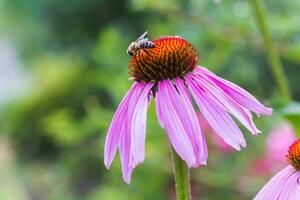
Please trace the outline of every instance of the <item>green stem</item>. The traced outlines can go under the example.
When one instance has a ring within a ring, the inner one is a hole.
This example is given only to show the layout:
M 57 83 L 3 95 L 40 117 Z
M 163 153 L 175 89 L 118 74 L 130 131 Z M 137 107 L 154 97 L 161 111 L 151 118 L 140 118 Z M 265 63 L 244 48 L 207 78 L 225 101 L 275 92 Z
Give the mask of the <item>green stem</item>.
M 278 53 L 274 47 L 274 45 L 271 38 L 269 29 L 265 20 L 265 11 L 263 6 L 261 0 L 250 0 L 251 4 L 252 4 L 255 16 L 263 38 L 266 50 L 267 50 L 268 58 L 272 68 L 273 74 L 275 78 L 281 94 L 286 100 L 290 99 L 290 93 L 286 77 L 283 71 L 282 63 L 281 62 Z
M 175 179 L 175 185 L 177 200 L 190 200 L 191 198 L 190 191 L 189 174 L 189 170 L 186 164 L 178 155 L 175 150 L 171 147 L 173 164 L 173 168 Z

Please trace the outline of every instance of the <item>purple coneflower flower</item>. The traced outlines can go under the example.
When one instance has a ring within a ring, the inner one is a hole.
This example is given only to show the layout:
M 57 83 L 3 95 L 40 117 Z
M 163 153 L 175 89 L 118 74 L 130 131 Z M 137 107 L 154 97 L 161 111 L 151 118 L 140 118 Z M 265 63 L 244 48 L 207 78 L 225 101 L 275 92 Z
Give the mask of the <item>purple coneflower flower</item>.
M 261 190 L 256 196 L 253 200 L 300 200 L 300 144 L 300 139 L 297 139 L 289 148 L 287 158 L 290 164 L 274 176 Z
M 246 147 L 246 143 L 242 133 L 232 118 L 232 115 L 238 120 L 254 135 L 260 132 L 256 127 L 252 119 L 252 115 L 250 111 L 254 112 L 258 115 L 271 115 L 272 109 L 264 106 L 254 97 L 246 91 L 238 86 L 217 76 L 205 68 L 197 65 L 198 57 L 195 48 L 187 41 L 177 36 L 172 37 L 164 37 L 151 41 L 155 44 L 155 48 L 144 48 L 139 50 L 136 55 L 133 55 L 129 63 L 129 73 L 134 80 L 133 85 L 123 99 L 116 112 L 109 128 L 105 143 L 104 164 L 109 169 L 118 148 L 119 150 L 122 166 L 123 178 L 129 184 L 133 169 L 140 163 L 144 162 L 145 152 L 145 143 L 147 108 L 152 98 L 156 99 L 155 100 L 157 115 L 160 124 L 166 131 L 171 144 L 179 156 L 186 162 L 189 167 L 197 167 L 206 163 L 207 159 L 207 147 L 204 135 L 201 131 L 195 110 L 193 109 L 191 94 L 204 117 L 216 133 L 228 144 L 239 151 L 241 147 Z

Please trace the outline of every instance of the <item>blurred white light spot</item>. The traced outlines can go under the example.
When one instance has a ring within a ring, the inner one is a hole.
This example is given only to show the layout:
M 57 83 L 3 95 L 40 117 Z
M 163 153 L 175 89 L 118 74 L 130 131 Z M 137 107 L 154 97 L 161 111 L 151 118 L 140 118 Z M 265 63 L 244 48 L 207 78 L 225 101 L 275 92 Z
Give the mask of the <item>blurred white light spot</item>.
M 218 4 L 222 2 L 222 0 L 213 0 L 215 4 Z
M 29 77 L 22 68 L 22 64 L 19 59 L 16 51 L 12 44 L 9 40 L 0 40 L 0 104 L 4 103 L 21 94 L 24 94 L 29 82 Z
M 240 18 L 244 18 L 248 16 L 249 14 L 249 8 L 247 2 L 243 1 L 238 1 L 234 3 L 233 6 L 233 12 L 236 16 Z

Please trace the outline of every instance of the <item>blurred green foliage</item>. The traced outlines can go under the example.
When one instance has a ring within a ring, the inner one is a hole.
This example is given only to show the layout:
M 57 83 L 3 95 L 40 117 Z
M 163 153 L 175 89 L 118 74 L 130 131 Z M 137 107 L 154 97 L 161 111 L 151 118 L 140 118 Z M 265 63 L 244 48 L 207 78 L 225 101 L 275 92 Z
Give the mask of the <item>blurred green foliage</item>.
M 247 89 L 261 100 L 277 109 L 271 118 L 256 119 L 258 127 L 265 133 L 255 138 L 247 134 L 247 148 L 240 152 L 236 152 L 225 156 L 209 142 L 209 159 L 208 166 L 192 170 L 192 185 L 194 199 L 250 199 L 269 177 L 259 177 L 248 173 L 249 164 L 258 155 L 263 154 L 265 137 L 270 129 L 279 121 L 287 119 L 296 125 L 299 134 L 300 111 L 292 113 L 283 111 L 291 102 L 282 102 L 267 61 L 265 50 L 248 1 L 240 0 L 229 0 L 216 3 L 211 0 L 202 1 L 192 0 L 161 1 L 157 0 L 76 0 L 72 1 L 50 0 L 0 0 L 0 39 L 8 39 L 13 45 L 31 78 L 30 85 L 26 93 L 0 107 L 0 130 L 4 137 L 9 139 L 7 149 L 11 151 L 12 160 L 5 165 L 0 158 L 1 173 L 5 175 L 0 184 L 0 198 L 4 200 L 19 199 L 71 200 L 76 199 L 94 200 L 99 199 L 111 200 L 118 199 L 174 199 L 174 190 L 169 148 L 164 132 L 157 123 L 154 105 L 150 105 L 147 126 L 146 162 L 135 170 L 130 186 L 123 183 L 118 155 L 111 170 L 107 171 L 103 164 L 103 149 L 106 132 L 115 109 L 132 82 L 128 80 L 127 65 L 129 58 L 126 53 L 127 45 L 143 32 L 148 29 L 150 39 L 165 35 L 180 35 L 194 44 L 199 52 L 200 64 Z M 267 20 L 283 62 L 294 101 L 300 101 L 300 27 L 299 0 L 275 1 L 265 1 L 268 14 Z M 10 169 L 10 173 L 4 173 Z

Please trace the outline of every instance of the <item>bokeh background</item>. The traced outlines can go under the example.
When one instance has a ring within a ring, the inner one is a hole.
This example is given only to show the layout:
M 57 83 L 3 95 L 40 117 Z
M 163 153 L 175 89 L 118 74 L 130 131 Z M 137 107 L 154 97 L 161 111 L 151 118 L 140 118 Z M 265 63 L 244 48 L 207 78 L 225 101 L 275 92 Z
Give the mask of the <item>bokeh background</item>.
M 169 145 L 164 132 L 158 125 L 153 102 L 148 113 L 146 151 L 146 162 L 135 169 L 130 186 L 122 181 L 119 157 L 116 158 L 111 169 L 107 172 L 103 163 L 103 150 L 105 135 L 111 119 L 118 104 L 132 83 L 128 79 L 127 68 L 129 57 L 126 53 L 128 45 L 147 29 L 151 39 L 166 35 L 180 35 L 195 45 L 200 56 L 200 65 L 205 66 L 219 75 L 244 87 L 267 105 L 272 106 L 275 110 L 271 117 L 255 118 L 256 124 L 264 133 L 254 137 L 244 129 L 248 147 L 237 153 L 225 145 L 203 124 L 209 145 L 209 156 L 208 165 L 191 171 L 192 192 L 194 199 L 205 200 L 242 199 L 251 199 L 270 177 L 285 165 L 284 153 L 274 162 L 270 157 L 285 140 L 288 145 L 300 130 L 300 84 L 300 2 L 296 0 L 273 0 L 264 2 L 267 13 L 266 19 L 269 25 L 273 40 L 282 60 L 293 98 L 289 101 L 283 100 L 272 74 L 261 35 L 256 23 L 249 0 L 123 0 L 75 0 L 71 1 L 53 0 L 0 0 L 0 200 L 7 200 L 132 200 L 175 199 L 174 186 Z M 275 142 L 270 139 L 274 129 L 280 133 Z M 290 126 L 283 129 L 279 126 Z

